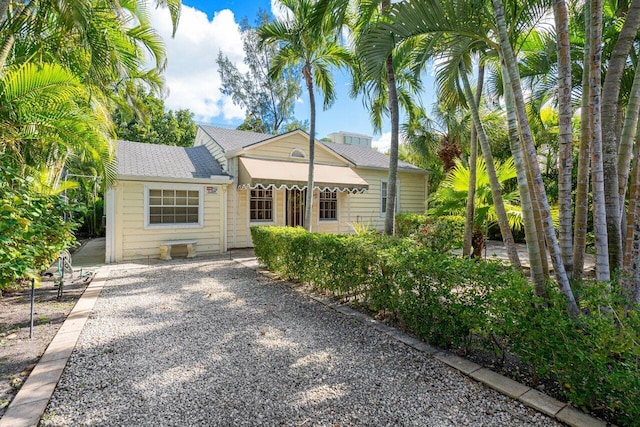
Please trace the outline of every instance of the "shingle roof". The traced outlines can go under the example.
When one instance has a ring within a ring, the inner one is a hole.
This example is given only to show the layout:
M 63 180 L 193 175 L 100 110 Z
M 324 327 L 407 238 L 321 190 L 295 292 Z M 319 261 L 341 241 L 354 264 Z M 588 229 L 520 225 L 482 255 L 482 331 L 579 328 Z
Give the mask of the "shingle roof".
M 389 156 L 366 147 L 344 144 L 326 142 L 322 142 L 322 144 L 337 154 L 345 158 L 353 163 L 358 167 L 388 168 L 390 159 Z M 422 169 L 409 163 L 402 161 L 398 161 L 398 168 L 400 169 L 420 171 Z
M 219 164 L 211 155 L 205 146 L 201 146 L 188 148 L 126 141 L 117 141 L 116 154 L 118 175 L 149 177 L 178 178 L 209 178 L 213 175 L 226 175 Z
M 200 128 L 219 144 L 225 152 L 248 147 L 254 144 L 276 137 L 276 135 L 266 134 L 200 125 Z M 366 147 L 343 144 L 324 142 L 320 142 L 326 147 L 338 155 L 348 160 L 358 167 L 389 168 L 389 156 Z M 421 171 L 422 169 L 406 162 L 399 161 L 398 165 L 399 169 Z
M 199 127 L 221 146 L 225 152 L 243 148 L 256 143 L 275 137 L 275 135 L 236 130 L 209 126 L 200 125 Z

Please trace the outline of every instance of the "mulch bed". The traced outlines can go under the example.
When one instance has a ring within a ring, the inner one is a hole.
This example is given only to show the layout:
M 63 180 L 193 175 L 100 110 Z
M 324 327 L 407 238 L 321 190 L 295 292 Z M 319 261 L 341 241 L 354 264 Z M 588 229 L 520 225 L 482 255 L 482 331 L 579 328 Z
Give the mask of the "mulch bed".
M 31 290 L 30 285 L 22 289 L 11 291 L 5 291 L 0 298 L 0 418 L 4 413 L 7 407 L 34 367 L 88 285 L 87 281 L 79 280 L 65 285 L 62 299 L 57 299 L 58 290 L 53 280 L 43 281 L 35 290 L 34 321 L 33 338 L 29 339 L 30 321 L 30 300 Z

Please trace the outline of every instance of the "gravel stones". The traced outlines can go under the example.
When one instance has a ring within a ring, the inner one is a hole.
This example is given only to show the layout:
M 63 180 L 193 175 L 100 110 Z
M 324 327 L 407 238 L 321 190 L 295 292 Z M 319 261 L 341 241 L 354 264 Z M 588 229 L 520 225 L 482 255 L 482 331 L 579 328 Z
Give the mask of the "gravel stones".
M 265 277 L 232 261 L 173 261 L 161 266 L 113 271 L 83 331 L 42 420 L 41 425 L 169 426 L 184 425 L 298 425 L 515 426 L 538 426 L 561 425 L 551 419 L 477 383 L 429 356 L 413 349 L 355 320 L 342 315 L 290 289 L 287 285 Z

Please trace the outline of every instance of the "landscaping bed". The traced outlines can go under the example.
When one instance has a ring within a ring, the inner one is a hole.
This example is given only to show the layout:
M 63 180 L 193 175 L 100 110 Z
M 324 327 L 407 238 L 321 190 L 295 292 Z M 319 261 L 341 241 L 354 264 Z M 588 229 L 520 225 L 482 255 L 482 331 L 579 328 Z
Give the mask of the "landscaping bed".
M 17 290 L 5 290 L 0 299 L 0 418 L 4 413 L 7 407 L 34 367 L 86 288 L 88 283 L 81 281 L 65 285 L 62 298 L 57 300 L 58 288 L 54 286 L 54 280 L 41 282 L 35 291 L 34 320 L 33 338 L 29 339 L 30 319 L 30 300 L 31 288 L 27 287 Z

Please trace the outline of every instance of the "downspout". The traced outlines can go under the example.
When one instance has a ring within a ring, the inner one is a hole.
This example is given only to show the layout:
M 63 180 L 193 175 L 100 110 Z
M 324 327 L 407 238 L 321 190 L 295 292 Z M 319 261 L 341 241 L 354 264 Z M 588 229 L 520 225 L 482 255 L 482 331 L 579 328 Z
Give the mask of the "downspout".
M 106 229 L 105 252 L 105 263 L 109 264 L 115 261 L 114 251 L 115 229 L 115 191 L 111 186 L 106 192 L 105 202 L 106 208 L 105 210 L 106 214 Z

